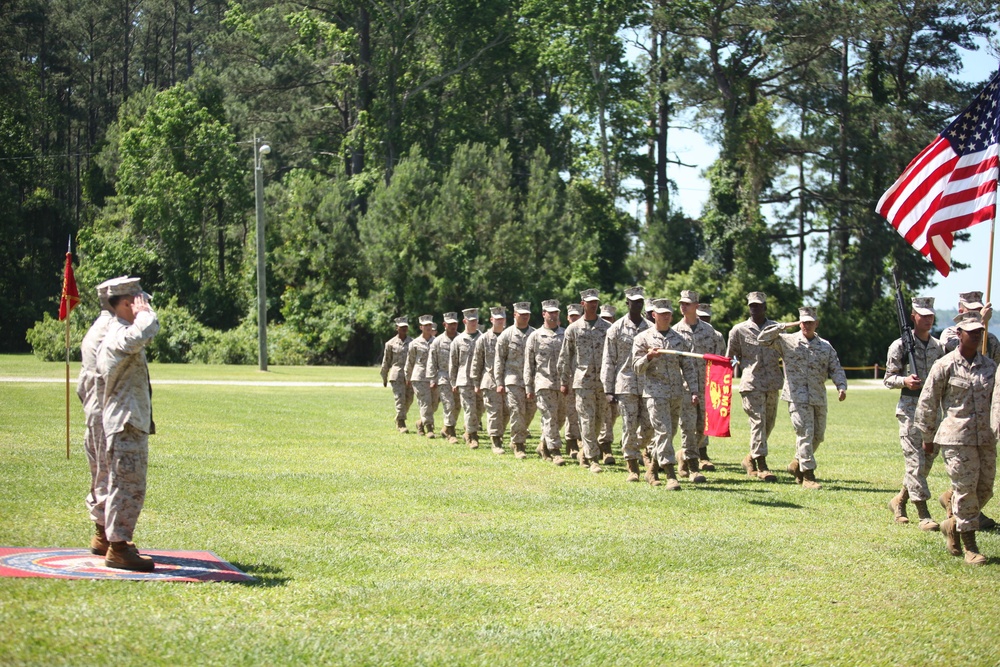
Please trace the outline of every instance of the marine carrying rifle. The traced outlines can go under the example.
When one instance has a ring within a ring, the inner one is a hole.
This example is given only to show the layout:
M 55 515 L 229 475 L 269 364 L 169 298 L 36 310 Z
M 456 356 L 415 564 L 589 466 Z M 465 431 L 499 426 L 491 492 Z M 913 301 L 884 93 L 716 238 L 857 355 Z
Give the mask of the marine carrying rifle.
M 910 321 L 909 314 L 910 310 L 906 307 L 902 292 L 898 280 L 896 271 L 894 268 L 892 273 L 894 284 L 896 312 L 900 331 L 900 336 L 904 354 L 909 363 L 911 374 L 917 374 L 914 352 L 916 345 Z M 912 391 L 904 387 L 903 392 L 906 393 Z M 915 395 L 920 394 L 917 391 Z

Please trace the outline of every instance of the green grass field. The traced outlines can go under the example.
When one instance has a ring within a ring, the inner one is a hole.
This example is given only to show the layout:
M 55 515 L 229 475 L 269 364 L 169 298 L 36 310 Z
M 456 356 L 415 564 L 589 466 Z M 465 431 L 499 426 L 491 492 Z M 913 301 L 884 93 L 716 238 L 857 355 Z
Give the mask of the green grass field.
M 1000 533 L 981 534 L 980 546 L 992 563 L 975 569 L 948 555 L 939 534 L 893 524 L 886 506 L 903 474 L 890 390 L 855 388 L 844 403 L 831 403 L 827 441 L 817 454 L 822 492 L 805 492 L 782 473 L 778 485 L 749 480 L 738 466 L 746 447 L 746 420 L 737 413 L 732 439 L 713 439 L 710 452 L 720 466 L 705 485 L 677 493 L 626 482 L 622 463 L 599 476 L 572 465 L 559 469 L 532 456 L 525 461 L 395 432 L 390 391 L 381 387 L 273 387 L 155 384 L 160 379 L 378 382 L 377 368 L 276 368 L 265 375 L 250 367 L 155 366 L 151 366 L 158 434 L 151 438 L 148 499 L 135 536 L 140 548 L 211 550 L 258 578 L 256 585 L 0 579 L 0 664 L 270 665 L 274 664 L 593 665 L 994 665 L 1000 663 L 1000 619 L 992 607 L 1000 590 Z M 82 448 L 82 413 L 74 395 L 72 459 L 65 460 L 64 391 L 61 384 L 2 382 L 0 397 L 0 546 L 86 546 L 91 530 L 82 501 L 90 481 Z M 63 367 L 22 356 L 0 356 L 0 376 L 63 378 Z M 782 469 L 792 456 L 792 431 L 782 402 L 769 462 Z M 932 492 L 947 488 L 940 460 L 931 474 Z

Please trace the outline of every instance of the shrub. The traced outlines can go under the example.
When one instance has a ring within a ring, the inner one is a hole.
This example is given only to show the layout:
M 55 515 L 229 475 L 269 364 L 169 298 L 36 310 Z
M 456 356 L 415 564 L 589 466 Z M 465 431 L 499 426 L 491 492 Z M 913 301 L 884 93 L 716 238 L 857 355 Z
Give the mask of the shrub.
M 32 348 L 33 354 L 42 361 L 64 361 L 66 357 L 66 344 L 65 340 L 66 322 L 54 318 L 46 311 L 42 320 L 26 331 L 26 340 Z M 77 308 L 70 316 L 70 359 L 78 362 L 81 358 L 80 345 L 95 317 L 81 308 Z

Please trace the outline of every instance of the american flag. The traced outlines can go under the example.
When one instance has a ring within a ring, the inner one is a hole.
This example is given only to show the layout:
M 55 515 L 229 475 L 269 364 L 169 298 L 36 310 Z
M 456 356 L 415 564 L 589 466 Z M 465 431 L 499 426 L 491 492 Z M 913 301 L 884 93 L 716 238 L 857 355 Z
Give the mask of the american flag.
M 953 233 L 995 217 L 996 206 L 1000 136 L 1000 72 L 998 72 L 972 103 L 928 146 L 912 161 L 897 180 L 883 195 L 876 208 L 912 246 L 930 259 L 943 277 L 949 274 Z

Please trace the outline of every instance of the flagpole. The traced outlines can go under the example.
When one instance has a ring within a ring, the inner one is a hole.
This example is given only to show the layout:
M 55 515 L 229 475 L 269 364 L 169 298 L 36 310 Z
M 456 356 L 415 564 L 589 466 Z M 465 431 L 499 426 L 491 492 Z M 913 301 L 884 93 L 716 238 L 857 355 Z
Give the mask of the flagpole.
M 986 303 L 991 303 L 992 270 L 993 266 L 994 246 L 996 219 L 996 210 L 991 225 L 988 259 L 988 271 L 986 291 Z M 982 348 L 981 353 L 986 356 L 989 335 L 988 334 L 988 329 L 981 343 Z
M 65 411 L 66 433 L 66 459 L 69 460 L 70 456 L 70 319 L 71 309 L 65 319 Z M 72 240 L 71 235 L 68 239 L 67 255 L 71 254 Z

